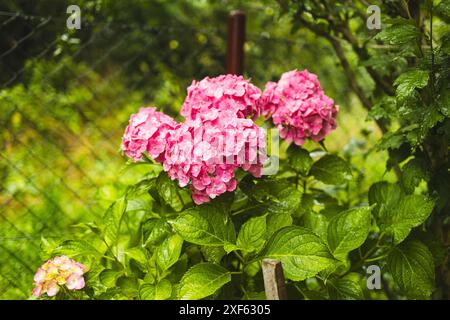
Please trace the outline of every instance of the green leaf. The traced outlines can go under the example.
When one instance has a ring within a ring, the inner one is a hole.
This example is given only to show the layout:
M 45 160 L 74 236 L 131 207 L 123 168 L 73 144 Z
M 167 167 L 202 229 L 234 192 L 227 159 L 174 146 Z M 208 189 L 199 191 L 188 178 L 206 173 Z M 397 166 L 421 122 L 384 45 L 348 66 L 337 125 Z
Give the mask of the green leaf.
M 285 274 L 287 278 L 296 281 L 300 281 L 313 276 L 325 269 L 332 266 L 335 262 L 325 243 L 316 235 L 309 230 L 301 227 L 291 226 L 279 230 L 269 241 L 265 249 L 264 257 L 276 259 L 282 263 Z
M 407 193 L 413 193 L 415 189 L 419 184 L 421 180 L 427 181 L 429 177 L 429 172 L 425 163 L 421 159 L 415 158 L 409 161 L 403 166 L 402 171 L 402 183 L 404 188 Z
M 330 298 L 334 300 L 360 300 L 364 299 L 364 295 L 361 287 L 359 281 L 359 275 L 355 273 L 349 273 L 341 278 L 333 279 L 327 282 L 327 287 Z
M 383 136 L 377 144 L 377 149 L 380 150 L 394 149 L 398 149 L 405 143 L 406 139 L 402 131 L 398 131 L 394 132 L 388 132 L 385 134 Z
M 201 263 L 194 266 L 185 273 L 180 282 L 178 296 L 179 299 L 184 300 L 188 300 L 201 299 L 209 296 L 213 294 L 225 284 L 231 281 L 231 275 L 229 271 L 219 265 L 208 263 Z
M 308 151 L 293 144 L 287 149 L 288 162 L 292 168 L 303 176 L 307 176 L 313 164 L 313 160 L 310 155 Z
M 268 204 L 267 211 L 272 213 L 283 214 L 290 214 L 298 210 L 298 208 L 301 202 L 302 197 L 302 193 L 294 187 L 290 186 L 277 193 L 273 199 Z
M 376 214 L 380 211 L 382 207 L 395 208 L 403 195 L 402 191 L 397 184 L 392 184 L 382 181 L 384 182 L 378 182 L 372 185 L 369 190 L 368 196 L 370 205 L 376 205 L 373 210 Z
M 399 243 L 405 239 L 413 228 L 423 223 L 431 213 L 434 207 L 434 201 L 422 195 L 409 195 L 405 196 L 399 186 L 395 184 L 390 184 L 386 182 L 380 182 L 371 186 L 369 193 L 369 204 L 377 204 L 373 211 L 377 217 L 377 223 L 381 230 L 393 235 L 395 244 Z
M 161 219 L 149 219 L 144 223 L 142 227 L 144 243 L 144 246 L 153 245 L 157 245 L 161 243 L 171 231 L 170 226 L 167 222 Z
M 165 172 L 161 172 L 156 181 L 156 185 L 157 191 L 162 200 L 171 207 L 178 212 L 183 209 L 183 202 L 181 197 L 179 193 L 179 187 L 175 181 L 171 180 L 169 176 Z
M 205 204 L 184 211 L 177 219 L 171 223 L 173 227 L 186 241 L 201 245 L 210 246 L 215 246 L 234 245 L 236 238 L 234 226 L 229 216 L 224 211 L 220 210 L 215 206 L 210 204 Z
M 249 252 L 257 251 L 261 249 L 265 242 L 266 230 L 266 215 L 262 216 L 256 217 L 250 219 L 242 225 L 238 235 L 237 242 L 237 246 L 242 250 Z
M 107 269 L 108 270 L 103 270 L 99 275 L 100 282 L 105 286 L 108 288 L 112 288 L 117 286 L 116 285 L 117 279 L 123 275 L 123 273 L 124 272 L 115 270 Z
M 178 235 L 173 235 L 173 236 L 166 238 L 162 244 L 158 248 L 156 252 L 156 260 L 159 267 L 164 271 L 170 268 L 174 264 L 176 263 L 180 255 L 183 243 L 183 239 Z
M 351 169 L 348 163 L 343 159 L 337 156 L 333 155 L 326 155 L 316 162 L 315 162 L 311 169 L 311 174 L 317 179 L 322 182 L 326 184 L 332 184 L 337 185 L 342 184 L 351 179 L 352 175 Z
M 406 20 L 402 23 L 397 23 L 385 28 L 378 34 L 377 34 L 376 38 L 386 42 L 392 45 L 402 45 L 411 43 L 415 43 L 417 39 L 420 34 L 420 32 L 413 24 L 409 24 Z
M 424 88 L 427 84 L 429 79 L 429 72 L 425 70 L 414 69 L 401 75 L 395 80 L 394 84 L 397 88 L 396 93 L 396 97 L 401 101 L 412 96 L 416 89 Z
M 143 269 L 147 269 L 147 263 L 148 259 L 145 250 L 141 247 L 132 247 L 134 248 L 127 249 L 125 252 L 126 255 L 131 259 L 133 259 L 138 262 L 138 263 Z
M 134 276 L 121 276 L 117 281 L 116 285 L 122 289 L 122 292 L 130 298 L 134 298 L 138 296 L 139 292 L 139 288 L 138 279 Z
M 249 185 L 244 188 L 247 196 L 267 206 L 266 209 L 268 212 L 279 213 L 287 213 L 291 214 L 297 210 L 301 202 L 301 192 L 294 187 L 291 183 L 285 180 L 266 179 L 262 179 L 255 184 L 249 183 Z
M 276 200 L 280 199 L 279 194 L 292 186 L 291 184 L 284 180 L 278 180 L 271 178 L 265 178 L 258 180 L 256 184 L 252 182 L 250 177 L 242 180 L 241 187 L 248 197 L 252 198 L 259 202 L 265 203 L 269 200 Z
M 171 282 L 166 279 L 163 279 L 155 285 L 153 284 L 149 284 L 145 283 L 140 286 L 139 293 L 139 298 L 142 300 L 166 300 L 170 298 L 172 294 L 172 286 Z
M 319 213 L 313 212 L 307 212 L 303 217 L 303 224 L 306 228 L 310 229 L 324 241 L 327 242 L 328 222 L 329 224 L 328 218 L 324 215 Z
M 314 198 L 313 194 L 303 193 L 301 201 L 296 211 L 293 212 L 294 217 L 298 218 L 307 213 L 312 212 L 314 205 Z
M 119 233 L 121 222 L 127 206 L 127 201 L 125 197 L 122 198 L 114 202 L 108 209 L 103 217 L 103 221 L 105 226 L 104 231 L 104 236 L 106 243 L 110 246 L 114 246 L 116 245 Z
M 248 291 L 244 292 L 244 297 L 243 295 L 242 300 L 266 300 L 266 294 L 264 291 L 258 292 L 246 292 Z
M 387 264 L 389 271 L 392 275 L 395 282 L 404 294 L 409 298 L 415 298 L 420 299 L 429 298 L 434 289 L 435 278 L 433 258 L 432 255 L 426 246 L 419 241 L 413 240 L 404 243 L 394 248 L 387 258 Z
M 99 256 L 100 254 L 89 242 L 82 240 L 66 240 L 57 247 L 53 252 L 52 256 L 61 255 L 66 255 L 70 257 L 83 256 L 93 255 L 94 256 Z
M 201 246 L 201 251 L 204 257 L 207 262 L 220 263 L 223 257 L 226 253 L 226 252 L 222 246 Z
M 328 244 L 333 255 L 340 260 L 345 260 L 348 253 L 362 245 L 368 236 L 371 226 L 371 209 L 367 206 L 362 208 L 355 208 L 340 213 L 332 218 L 329 223 L 327 233 Z
M 393 235 L 395 244 L 402 242 L 408 235 L 412 228 L 416 227 L 423 223 L 431 213 L 435 205 L 433 200 L 429 199 L 422 195 L 408 195 L 400 199 L 396 207 L 390 206 L 380 211 L 379 216 L 380 220 L 379 227 L 383 230 Z
M 414 239 L 418 240 L 425 244 L 429 250 L 432 254 L 435 266 L 440 266 L 445 260 L 447 256 L 447 249 L 444 243 L 440 240 L 438 235 L 420 230 L 416 230 L 413 235 Z
M 435 10 L 443 15 L 444 15 L 448 18 L 450 18 L 450 2 L 448 1 L 442 0 L 435 9 L 437 9 Z
M 293 221 L 293 220 L 290 214 L 286 213 L 270 213 L 266 218 L 266 238 L 270 238 L 274 233 L 283 228 L 292 225 Z
M 124 295 L 121 289 L 116 287 L 117 288 L 109 288 L 98 297 L 99 300 L 124 300 L 128 299 L 128 297 Z

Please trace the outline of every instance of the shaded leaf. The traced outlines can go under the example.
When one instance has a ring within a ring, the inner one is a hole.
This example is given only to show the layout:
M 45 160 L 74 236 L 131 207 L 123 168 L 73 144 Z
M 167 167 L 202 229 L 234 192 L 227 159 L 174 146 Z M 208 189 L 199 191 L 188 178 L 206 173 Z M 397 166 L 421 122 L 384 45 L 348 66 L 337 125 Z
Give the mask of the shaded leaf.
M 387 264 L 389 271 L 393 277 L 395 282 L 406 296 L 410 298 L 416 298 L 420 299 L 429 298 L 434 289 L 435 280 L 433 259 L 432 255 L 426 246 L 417 240 L 406 242 L 394 248 L 387 258 Z
M 172 286 L 171 282 L 166 279 L 162 279 L 161 281 L 156 284 L 149 284 L 145 283 L 140 286 L 139 293 L 139 298 L 142 300 L 166 300 L 170 298 L 172 294 Z
M 308 151 L 293 144 L 287 149 L 287 155 L 288 161 L 291 167 L 296 171 L 302 175 L 307 176 L 313 164 L 313 160 L 310 155 Z
M 333 155 L 326 155 L 313 164 L 311 170 L 311 174 L 317 179 L 322 182 L 326 184 L 336 184 L 334 185 L 342 184 L 351 179 L 352 175 L 351 169 L 348 163 L 343 159 L 337 156 Z

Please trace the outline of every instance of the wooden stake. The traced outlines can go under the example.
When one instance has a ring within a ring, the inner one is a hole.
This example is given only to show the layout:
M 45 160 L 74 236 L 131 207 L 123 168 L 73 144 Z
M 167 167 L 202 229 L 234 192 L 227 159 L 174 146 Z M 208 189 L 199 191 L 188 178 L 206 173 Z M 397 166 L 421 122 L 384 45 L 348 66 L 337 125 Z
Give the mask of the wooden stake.
M 243 75 L 244 46 L 245 40 L 245 13 L 241 11 L 237 10 L 231 12 L 228 21 L 228 31 L 227 54 L 226 68 L 228 74 Z
M 262 269 L 264 281 L 265 291 L 267 300 L 287 300 L 287 295 L 284 276 L 282 266 L 280 261 L 272 259 L 264 259 L 262 262 Z

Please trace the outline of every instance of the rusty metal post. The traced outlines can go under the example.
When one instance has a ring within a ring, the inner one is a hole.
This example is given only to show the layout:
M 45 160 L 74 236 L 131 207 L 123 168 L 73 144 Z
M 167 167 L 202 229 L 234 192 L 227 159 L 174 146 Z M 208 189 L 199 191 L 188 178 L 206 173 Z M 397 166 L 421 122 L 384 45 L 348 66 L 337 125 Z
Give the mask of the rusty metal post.
M 280 261 L 272 259 L 263 259 L 262 264 L 262 272 L 263 274 L 265 291 L 267 300 L 287 300 L 287 293 L 285 285 L 285 281 L 282 266 Z
M 228 19 L 228 31 L 227 54 L 226 69 L 228 74 L 232 74 L 241 75 L 243 74 L 244 52 L 245 34 L 245 13 L 241 11 L 237 10 L 231 12 Z

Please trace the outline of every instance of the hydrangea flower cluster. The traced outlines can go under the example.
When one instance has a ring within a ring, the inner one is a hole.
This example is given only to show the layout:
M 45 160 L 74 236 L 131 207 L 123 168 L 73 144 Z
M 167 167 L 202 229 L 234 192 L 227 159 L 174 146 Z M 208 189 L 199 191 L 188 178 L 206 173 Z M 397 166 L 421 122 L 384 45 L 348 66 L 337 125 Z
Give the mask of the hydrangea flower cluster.
M 241 76 L 231 75 L 224 75 L 213 78 L 207 77 L 198 82 L 194 81 L 188 89 L 188 93 L 181 110 L 181 115 L 185 117 L 185 123 L 177 123 L 170 117 L 152 108 L 141 108 L 138 114 L 132 115 L 122 141 L 122 148 L 127 156 L 137 161 L 142 158 L 142 154 L 146 152 L 158 162 L 162 163 L 164 169 L 173 180 L 178 180 L 180 187 L 190 185 L 193 200 L 197 204 L 207 202 L 225 192 L 235 190 L 237 182 L 235 178 L 235 169 L 241 168 L 257 177 L 261 176 L 262 166 L 266 158 L 266 132 L 252 121 L 262 113 L 267 118 L 271 117 L 280 132 L 280 137 L 301 146 L 308 137 L 316 142 L 323 139 L 336 125 L 336 116 L 338 108 L 331 99 L 324 94 L 316 75 L 305 71 L 294 70 L 283 74 L 278 83 L 268 82 L 263 93 L 255 86 Z
M 272 82 L 268 82 L 265 87 L 263 94 L 259 102 L 262 113 L 267 117 L 271 117 L 273 122 L 280 131 L 280 137 L 288 141 L 294 141 L 295 144 L 300 145 L 304 144 L 305 140 L 309 138 L 316 142 L 320 141 L 332 130 L 336 128 L 336 117 L 338 110 L 338 106 L 334 104 L 333 100 L 325 95 L 315 74 L 311 73 L 306 70 L 302 71 L 293 70 L 283 74 L 277 83 Z
M 154 108 L 150 107 L 146 108 L 141 108 L 139 113 L 131 115 L 129 122 L 122 140 L 122 148 L 127 156 L 136 161 L 142 158 L 142 153 L 147 152 L 154 159 L 159 162 L 163 162 L 164 158 L 165 142 L 169 134 L 175 127 L 177 123 L 169 116 L 163 113 L 159 112 Z
M 181 188 L 191 182 L 192 198 L 196 204 L 207 202 L 225 192 L 236 190 L 235 169 L 242 168 L 257 177 L 261 176 L 262 165 L 266 156 L 266 150 L 265 131 L 257 126 L 251 119 L 239 118 L 230 110 L 220 111 L 216 118 L 202 121 L 200 116 L 197 120 L 188 120 L 176 128 L 169 138 L 164 163 L 164 169 L 172 179 L 177 179 Z
M 207 77 L 198 82 L 194 80 L 187 90 L 188 94 L 182 106 L 181 113 L 185 118 L 195 120 L 199 117 L 203 120 L 207 120 L 212 118 L 216 118 L 218 113 L 225 110 L 232 111 L 237 117 L 242 118 L 248 117 L 255 118 L 259 116 L 259 109 L 257 105 L 257 101 L 261 96 L 261 90 L 246 80 L 241 76 L 228 74 L 212 78 Z
M 239 167 L 259 177 L 266 154 L 265 131 L 257 126 L 249 117 L 259 116 L 258 102 L 262 91 L 240 76 L 227 75 L 213 78 L 206 78 L 198 82 L 194 81 L 188 89 L 188 95 L 182 106 L 181 114 L 186 118 L 186 122 L 177 124 L 173 119 L 151 108 L 142 108 L 138 114 L 132 115 L 123 139 L 122 148 L 126 155 L 137 161 L 142 158 L 142 153 L 147 151 L 151 157 L 163 164 L 164 169 L 173 180 L 177 179 L 181 187 L 190 184 L 193 199 L 196 204 L 207 202 L 225 192 L 235 190 L 237 184 L 234 171 Z
M 83 275 L 87 270 L 86 266 L 65 256 L 57 256 L 39 267 L 34 277 L 34 281 L 35 287 L 32 292 L 33 296 L 39 297 L 45 293 L 50 297 L 54 296 L 59 292 L 60 286 L 65 285 L 70 290 L 77 290 L 82 289 L 85 285 L 85 283 Z

